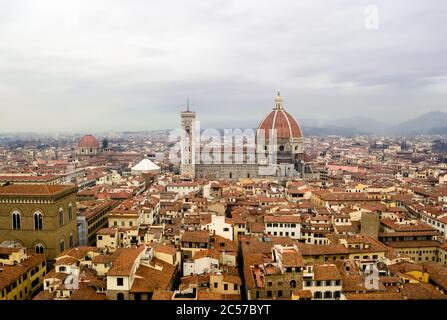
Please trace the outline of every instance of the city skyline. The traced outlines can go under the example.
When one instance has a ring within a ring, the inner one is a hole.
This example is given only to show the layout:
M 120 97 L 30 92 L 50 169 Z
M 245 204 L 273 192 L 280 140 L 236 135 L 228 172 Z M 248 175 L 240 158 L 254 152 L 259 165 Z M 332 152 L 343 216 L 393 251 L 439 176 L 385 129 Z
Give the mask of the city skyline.
M 447 34 L 444 27 L 447 2 L 440 0 L 329 0 L 166 0 L 69 0 L 0 0 L 0 301 L 33 301 L 32 313 L 52 316 L 58 307 L 49 301 L 110 301 L 142 304 L 144 315 L 216 317 L 255 316 L 304 315 L 306 301 L 332 302 L 329 315 L 358 316 L 354 309 L 345 309 L 349 301 L 431 301 L 431 305 L 447 301 L 447 86 Z M 103 312 L 121 310 L 129 318 L 127 308 L 95 308 Z M 410 308 L 395 307 L 398 316 Z M 292 301 L 290 312 L 282 301 Z M 335 310 L 341 300 L 345 310 Z M 42 300 L 46 310 L 38 310 Z
M 203 124 L 217 122 L 230 123 L 237 118 L 256 124 L 260 115 L 272 109 L 274 91 L 281 89 L 287 109 L 300 121 L 307 119 L 325 120 L 364 116 L 390 124 L 406 121 L 430 111 L 447 111 L 444 101 L 447 95 L 447 71 L 445 59 L 446 43 L 442 30 L 444 1 L 429 1 L 422 4 L 415 1 L 375 1 L 373 8 L 377 8 L 377 28 L 368 29 L 365 23 L 371 13 L 368 2 L 334 1 L 328 4 L 321 1 L 282 1 L 273 8 L 267 1 L 230 1 L 149 3 L 137 1 L 129 5 L 109 0 L 106 10 L 98 0 L 86 4 L 74 1 L 63 5 L 54 1 L 42 3 L 27 1 L 20 3 L 9 1 L 1 3 L 0 66 L 0 132 L 92 132 L 153 130 L 176 128 L 178 113 L 186 104 L 186 98 L 190 97 L 192 107 L 200 113 Z

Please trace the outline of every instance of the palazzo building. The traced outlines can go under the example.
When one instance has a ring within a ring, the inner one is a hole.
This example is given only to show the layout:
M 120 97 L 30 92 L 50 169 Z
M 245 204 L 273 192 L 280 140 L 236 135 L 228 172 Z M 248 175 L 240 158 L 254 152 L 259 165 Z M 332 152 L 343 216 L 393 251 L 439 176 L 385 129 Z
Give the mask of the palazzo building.
M 47 259 L 51 260 L 66 249 L 73 247 L 78 245 L 78 237 L 76 217 L 76 197 L 77 187 L 74 185 L 41 185 L 25 184 L 17 185 L 13 184 L 0 187 L 0 243 L 3 241 L 15 241 L 27 248 L 29 252 L 34 252 L 40 254 L 46 254 Z

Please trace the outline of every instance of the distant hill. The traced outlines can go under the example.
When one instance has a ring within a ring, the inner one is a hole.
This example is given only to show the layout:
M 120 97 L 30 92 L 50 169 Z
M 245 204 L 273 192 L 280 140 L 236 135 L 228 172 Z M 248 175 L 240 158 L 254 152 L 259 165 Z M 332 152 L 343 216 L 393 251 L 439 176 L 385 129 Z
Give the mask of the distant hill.
M 368 117 L 358 116 L 336 119 L 297 119 L 305 136 L 315 136 L 338 135 L 350 136 L 354 135 L 363 134 L 409 135 L 426 134 L 440 135 L 447 134 L 447 113 L 439 111 L 426 113 L 413 119 L 406 121 L 394 126 L 382 122 Z M 201 122 L 201 128 L 252 128 L 257 128 L 257 122 L 253 120 L 236 119 L 231 121 L 207 121 Z
M 404 135 L 425 134 L 441 134 L 447 132 L 447 113 L 439 111 L 435 111 L 426 113 L 414 119 L 403 122 L 392 128 L 392 132 L 396 134 Z
M 357 117 L 342 118 L 340 119 L 317 120 L 307 119 L 302 122 L 303 131 L 310 135 L 319 135 L 318 133 L 325 135 L 328 134 L 346 134 L 350 135 L 355 134 L 380 134 L 389 133 L 391 128 L 389 125 L 370 118 L 357 116 Z
M 433 135 L 447 135 L 447 126 L 444 127 L 431 129 L 428 132 L 428 134 Z
M 447 113 L 439 111 L 426 113 L 411 120 L 405 121 L 395 126 L 392 126 L 370 118 L 364 117 L 356 117 L 328 120 L 317 120 L 307 119 L 303 121 L 303 130 L 306 135 L 324 135 L 333 134 L 344 135 L 367 134 L 407 135 L 429 134 L 436 135 L 443 135 L 447 134 Z
M 337 128 L 331 127 L 333 128 L 319 127 L 305 126 L 301 126 L 302 131 L 304 136 L 326 136 L 330 135 L 345 136 L 354 136 L 358 134 L 359 133 L 354 130 L 342 128 Z

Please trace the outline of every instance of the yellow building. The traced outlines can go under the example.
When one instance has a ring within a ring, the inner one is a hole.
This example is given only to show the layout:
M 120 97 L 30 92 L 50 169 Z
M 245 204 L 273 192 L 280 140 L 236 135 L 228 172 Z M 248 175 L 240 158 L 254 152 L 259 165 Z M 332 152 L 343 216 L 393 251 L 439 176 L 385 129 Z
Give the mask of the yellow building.
M 118 206 L 108 214 L 108 228 L 114 227 L 125 228 L 138 227 L 140 220 L 140 213 L 137 209 L 121 210 Z
M 407 256 L 411 258 L 413 262 L 417 263 L 432 262 L 436 262 L 438 259 L 438 250 L 440 243 L 436 241 L 432 240 L 415 240 L 413 241 L 395 241 L 387 242 L 386 244 L 394 249 L 399 253 Z
M 154 248 L 154 257 L 171 265 L 175 266 L 179 266 L 180 264 L 181 258 L 181 254 L 174 246 L 170 245 L 152 245 Z
M 29 300 L 41 289 L 43 282 L 43 278 L 46 273 L 46 265 L 45 256 L 42 254 L 34 254 L 30 256 L 26 256 L 26 249 L 13 242 L 3 242 L 0 246 L 0 300 Z
M 438 254 L 438 262 L 443 265 L 447 265 L 447 242 L 439 247 Z
M 219 272 L 215 272 L 210 275 L 210 292 L 217 292 L 223 294 L 240 295 L 240 290 L 242 283 L 240 276 Z
M 120 245 L 119 241 L 118 232 L 118 228 L 103 228 L 98 231 L 96 235 L 97 239 L 96 244 L 98 248 L 104 249 L 115 250 Z
M 400 278 L 403 283 L 408 283 L 412 284 L 419 283 L 430 283 L 430 274 L 427 268 L 425 268 L 423 264 L 405 263 L 399 263 L 390 267 L 392 272 Z

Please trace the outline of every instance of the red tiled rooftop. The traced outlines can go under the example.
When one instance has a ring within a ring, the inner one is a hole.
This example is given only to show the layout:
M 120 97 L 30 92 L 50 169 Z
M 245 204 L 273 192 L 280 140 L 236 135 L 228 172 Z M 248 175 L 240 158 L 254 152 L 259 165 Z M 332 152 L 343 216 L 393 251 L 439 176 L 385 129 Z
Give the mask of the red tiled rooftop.
M 74 185 L 53 185 L 31 184 L 23 184 L 21 185 L 9 185 L 0 187 L 0 196 L 13 196 L 17 195 L 28 196 L 51 196 L 63 193 L 70 190 L 77 191 L 77 187 Z

